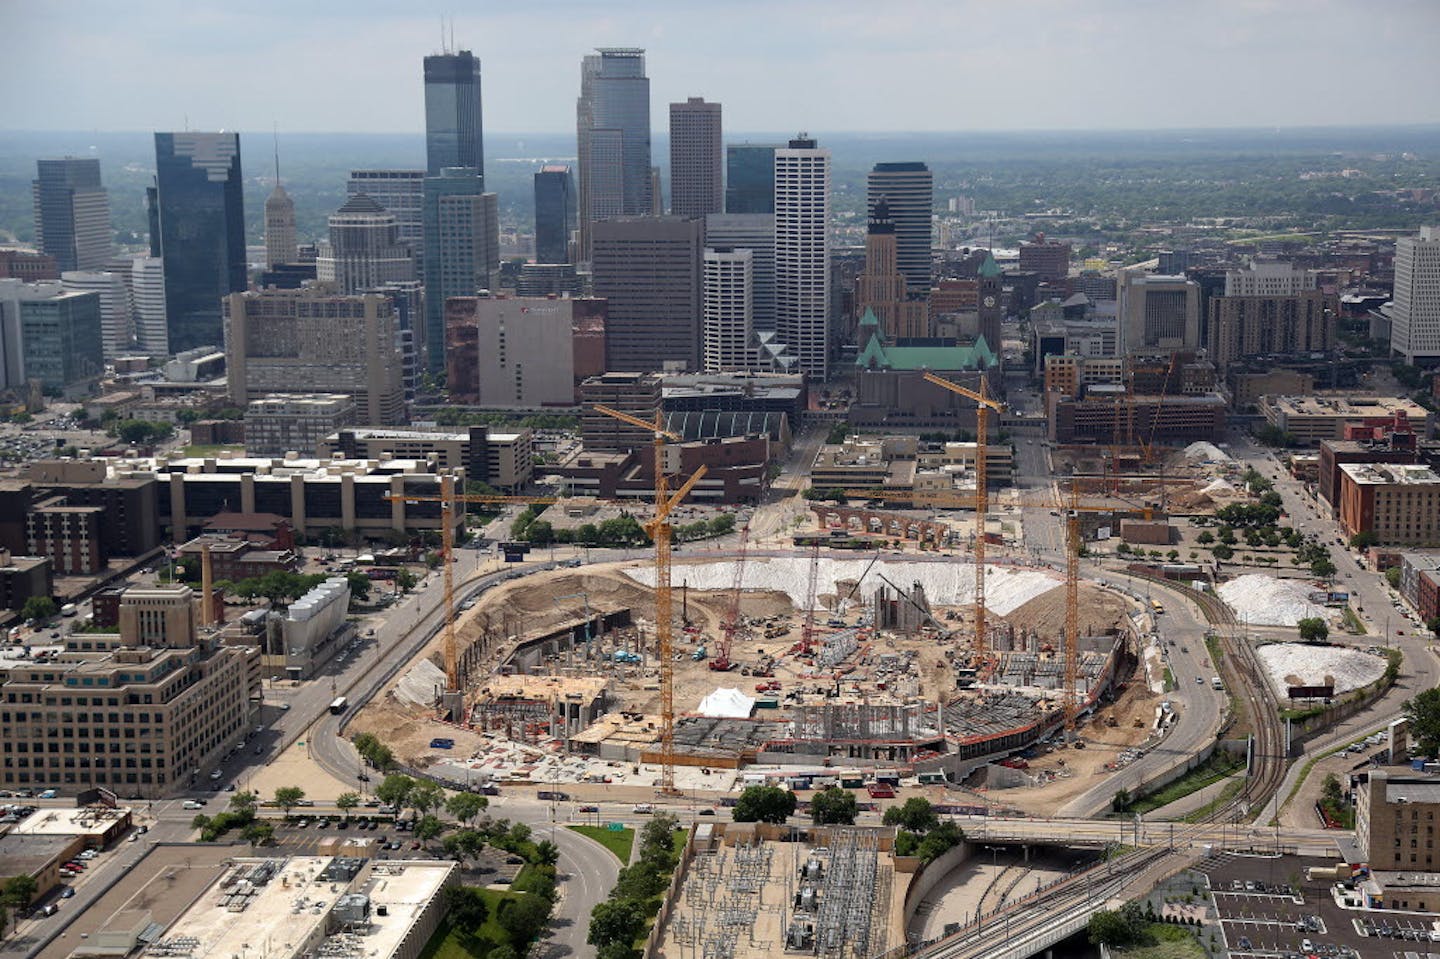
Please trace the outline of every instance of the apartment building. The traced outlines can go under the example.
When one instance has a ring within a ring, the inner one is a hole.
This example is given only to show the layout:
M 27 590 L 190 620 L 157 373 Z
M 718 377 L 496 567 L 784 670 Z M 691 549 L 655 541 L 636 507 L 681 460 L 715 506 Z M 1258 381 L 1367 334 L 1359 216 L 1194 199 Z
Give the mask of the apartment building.
M 349 394 L 311 394 L 277 393 L 253 400 L 247 405 L 244 419 L 246 452 L 251 455 L 281 455 L 293 451 L 308 456 L 314 453 L 323 439 L 341 428 L 356 423 L 356 404 Z
M 1390 463 L 1348 463 L 1340 465 L 1340 524 L 1347 538 L 1362 533 L 1373 533 L 1382 545 L 1440 546 L 1440 475 L 1427 465 Z
M 1429 411 L 1407 398 L 1371 397 L 1331 394 L 1315 394 L 1306 396 L 1286 395 L 1263 396 L 1259 405 L 1266 422 L 1293 436 L 1302 444 L 1315 445 L 1322 441 L 1344 439 L 1346 425 L 1385 426 L 1395 421 L 1397 414 L 1403 415 L 1417 434 L 1425 435 Z
M 359 428 L 342 430 L 325 438 L 318 449 L 322 460 L 338 455 L 351 460 L 387 460 L 391 459 L 431 461 L 441 470 L 463 469 L 468 476 L 501 490 L 515 492 L 530 482 L 533 472 L 534 435 L 532 430 L 500 431 L 484 426 L 473 426 L 464 431 Z

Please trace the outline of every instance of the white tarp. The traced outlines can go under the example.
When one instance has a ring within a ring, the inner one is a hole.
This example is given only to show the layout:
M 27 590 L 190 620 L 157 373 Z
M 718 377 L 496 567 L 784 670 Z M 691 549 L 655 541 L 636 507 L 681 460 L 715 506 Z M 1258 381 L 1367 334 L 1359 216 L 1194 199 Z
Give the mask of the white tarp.
M 748 718 L 752 713 L 756 700 L 746 695 L 737 688 L 717 688 L 700 702 L 698 712 L 703 716 L 710 718 Z

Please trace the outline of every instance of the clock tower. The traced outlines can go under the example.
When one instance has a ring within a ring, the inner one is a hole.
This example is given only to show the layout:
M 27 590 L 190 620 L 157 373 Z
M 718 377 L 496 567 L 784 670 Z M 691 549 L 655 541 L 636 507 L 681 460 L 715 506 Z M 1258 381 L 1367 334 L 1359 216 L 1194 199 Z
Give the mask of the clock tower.
M 991 254 L 987 252 L 986 258 L 980 268 L 978 280 L 978 329 L 988 348 L 998 357 L 1001 349 L 1002 291 L 1002 272 Z

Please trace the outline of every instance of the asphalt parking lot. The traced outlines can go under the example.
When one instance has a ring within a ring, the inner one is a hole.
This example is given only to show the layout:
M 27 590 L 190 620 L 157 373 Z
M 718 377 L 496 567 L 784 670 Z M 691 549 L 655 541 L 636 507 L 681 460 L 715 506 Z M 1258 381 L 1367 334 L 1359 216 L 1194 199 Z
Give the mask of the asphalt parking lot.
M 1275 858 L 1228 856 L 1206 871 L 1228 954 L 1233 959 L 1285 959 L 1315 956 L 1330 959 L 1389 959 L 1398 942 L 1361 932 L 1364 920 L 1388 921 L 1393 928 L 1402 920 L 1407 926 L 1428 927 L 1428 921 L 1420 916 L 1342 909 L 1329 893 L 1334 880 L 1305 880 L 1306 867 L 1334 865 L 1334 861 L 1290 856 Z M 1424 959 L 1401 948 L 1395 955 L 1396 959 Z

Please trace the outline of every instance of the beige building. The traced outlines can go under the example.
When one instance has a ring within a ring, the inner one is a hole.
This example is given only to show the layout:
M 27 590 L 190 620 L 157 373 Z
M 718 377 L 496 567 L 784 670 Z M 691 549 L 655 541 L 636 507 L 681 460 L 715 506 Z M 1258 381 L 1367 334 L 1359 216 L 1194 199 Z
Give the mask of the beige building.
M 448 377 L 451 390 L 479 406 L 510 408 L 571 407 L 574 403 L 574 301 L 567 298 L 490 295 L 451 298 L 445 308 Z
M 70 954 L 76 959 L 137 955 L 139 959 L 234 959 L 254 952 L 270 959 L 297 959 L 314 956 L 361 959 L 416 959 L 446 913 L 446 888 L 459 883 L 459 864 L 447 861 L 378 860 L 357 839 L 343 856 L 297 856 L 285 858 L 236 858 L 227 862 L 216 878 L 161 933 L 141 939 L 151 919 L 143 906 L 115 915 L 97 936 Z
M 246 407 L 244 422 L 246 452 L 251 455 L 282 455 L 293 451 L 307 456 L 317 449 L 322 440 L 342 427 L 354 425 L 356 417 L 356 404 L 348 394 L 308 394 L 280 393 L 253 400 Z
M 392 297 L 377 294 L 337 295 L 324 288 L 297 290 L 268 290 L 227 295 L 224 302 L 228 394 L 233 402 L 243 405 L 272 393 L 343 393 L 354 397 L 357 420 L 366 425 L 392 425 L 407 422 L 403 356 L 400 346 L 400 320 Z
M 1151 275 L 1132 270 L 1125 270 L 1120 273 L 1118 291 L 1118 311 L 1121 345 L 1124 352 L 1196 349 L 1200 344 L 1201 323 L 1200 306 L 1200 290 L 1197 283 L 1182 276 Z
M 1356 844 L 1362 860 L 1374 871 L 1440 872 L 1440 855 L 1437 816 L 1440 811 L 1440 777 L 1415 773 L 1403 768 L 1371 770 L 1356 790 Z M 1436 890 L 1436 900 L 1440 903 L 1440 890 Z
M 1393 423 L 1397 413 L 1404 413 L 1412 429 L 1419 435 L 1425 435 L 1429 411 L 1409 399 L 1372 396 L 1354 396 L 1343 394 L 1313 394 L 1309 395 L 1268 395 L 1260 398 L 1260 410 L 1267 423 L 1293 435 L 1301 443 L 1314 446 L 1323 440 L 1343 440 L 1345 425 L 1350 424 L 1379 426 Z
M 1212 297 L 1209 301 L 1208 340 L 1211 359 L 1220 367 L 1251 357 L 1279 354 L 1289 355 L 1327 352 L 1333 347 L 1338 300 L 1318 290 L 1311 290 L 1288 295 L 1268 295 Z
M 7 788 L 55 788 L 68 792 L 84 787 L 103 786 L 125 796 L 159 797 L 192 785 L 197 775 L 218 760 L 250 731 L 261 694 L 259 649 L 218 645 L 213 635 L 196 628 L 196 597 L 188 586 L 127 589 L 121 601 L 119 634 L 72 634 L 64 651 L 18 653 L 0 660 L 0 782 Z

